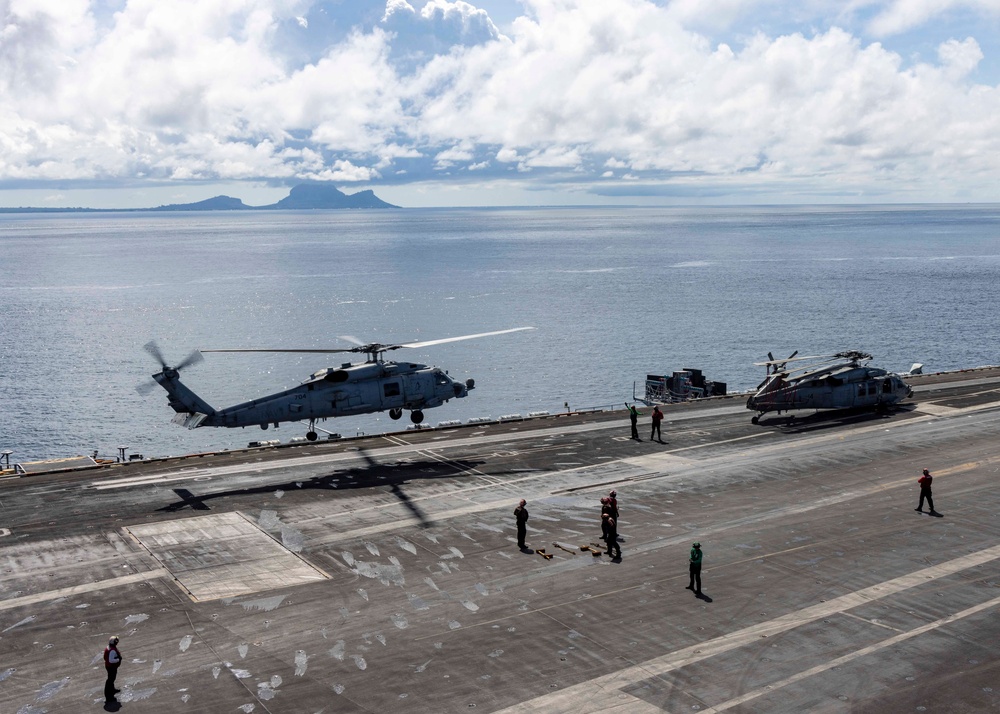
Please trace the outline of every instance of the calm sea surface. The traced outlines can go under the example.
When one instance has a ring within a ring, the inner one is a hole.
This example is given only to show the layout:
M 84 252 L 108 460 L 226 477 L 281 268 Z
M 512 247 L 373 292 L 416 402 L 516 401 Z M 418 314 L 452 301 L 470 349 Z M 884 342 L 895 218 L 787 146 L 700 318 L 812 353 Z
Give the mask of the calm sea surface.
M 428 424 L 444 420 L 623 403 L 647 374 L 694 367 L 740 391 L 756 385 L 764 375 L 752 362 L 793 352 L 824 353 L 856 348 L 873 353 L 877 365 L 901 371 L 920 361 L 931 371 L 1000 363 L 1000 206 L 973 207 L 435 210 L 252 213 L 0 215 L 0 449 L 13 449 L 12 462 L 89 453 L 114 456 L 118 444 L 151 457 L 246 445 L 249 440 L 302 436 L 304 427 L 285 423 L 278 431 L 202 429 L 191 431 L 173 425 L 163 390 L 140 396 L 134 388 L 159 368 L 141 346 L 155 337 L 169 360 L 177 363 L 195 348 L 270 347 L 349 347 L 337 335 L 384 342 L 423 340 L 530 325 L 538 330 L 405 352 L 406 358 L 448 368 L 453 376 L 477 379 L 474 393 L 427 413 Z M 213 355 L 183 373 L 184 382 L 219 408 L 294 385 L 340 356 Z M 347 435 L 403 427 L 381 415 L 328 421 L 320 426 Z

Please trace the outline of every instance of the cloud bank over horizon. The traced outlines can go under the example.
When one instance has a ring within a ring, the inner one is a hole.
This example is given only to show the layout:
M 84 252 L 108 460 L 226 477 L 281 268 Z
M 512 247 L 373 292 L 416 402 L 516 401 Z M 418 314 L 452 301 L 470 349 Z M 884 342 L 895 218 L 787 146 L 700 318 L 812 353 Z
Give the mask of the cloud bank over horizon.
M 26 190 L 206 186 L 246 183 L 279 187 L 306 181 L 327 181 L 350 193 L 367 187 L 398 198 L 422 196 L 427 204 L 504 202 L 502 196 L 561 196 L 566 203 L 996 201 L 1000 184 L 1000 0 L 531 0 L 470 3 L 459 0 L 118 0 L 0 0 L 0 195 Z

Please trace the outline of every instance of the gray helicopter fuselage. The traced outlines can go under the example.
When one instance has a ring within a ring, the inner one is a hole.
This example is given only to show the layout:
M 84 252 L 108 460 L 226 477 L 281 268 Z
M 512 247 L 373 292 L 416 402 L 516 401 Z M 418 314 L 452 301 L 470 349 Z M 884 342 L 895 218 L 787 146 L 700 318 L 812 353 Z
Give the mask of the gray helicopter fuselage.
M 821 369 L 792 376 L 783 371 L 769 375 L 757 392 L 748 399 L 747 408 L 763 413 L 805 409 L 840 409 L 885 406 L 896 403 L 911 395 L 911 389 L 900 377 L 883 369 L 860 365 L 843 365 L 838 367 Z
M 238 427 L 257 426 L 263 428 L 283 422 L 315 420 L 392 410 L 418 411 L 439 406 L 453 398 L 465 398 L 472 386 L 454 380 L 439 368 L 408 362 L 368 362 L 318 370 L 298 386 L 222 409 L 214 410 L 178 380 L 176 376 L 154 375 L 155 379 L 170 393 L 170 405 L 178 414 L 175 421 L 189 427 Z

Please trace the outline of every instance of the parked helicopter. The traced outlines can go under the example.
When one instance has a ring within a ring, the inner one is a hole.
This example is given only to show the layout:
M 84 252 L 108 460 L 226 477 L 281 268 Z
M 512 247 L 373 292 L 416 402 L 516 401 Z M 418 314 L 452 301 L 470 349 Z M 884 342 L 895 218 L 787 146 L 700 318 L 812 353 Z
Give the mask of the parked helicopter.
M 169 404 L 177 413 L 172 421 L 190 429 L 202 427 L 237 427 L 258 426 L 262 429 L 288 421 L 308 421 L 307 440 L 317 440 L 315 422 L 321 419 L 387 411 L 393 420 L 400 419 L 404 410 L 409 410 L 411 421 L 419 425 L 424 419 L 423 410 L 439 406 L 453 398 L 465 398 L 475 385 L 471 378 L 460 384 L 439 368 L 416 363 L 385 361 L 381 358 L 385 352 L 406 348 L 418 348 L 533 329 L 529 326 L 442 339 L 398 344 L 364 343 L 350 335 L 339 337 L 357 346 L 345 349 L 207 349 L 194 352 L 176 366 L 169 366 L 154 341 L 143 346 L 163 367 L 140 392 L 154 388 L 157 383 L 167 391 Z M 223 409 L 216 410 L 179 380 L 179 370 L 201 361 L 205 352 L 343 353 L 359 353 L 368 355 L 367 362 L 320 369 L 298 386 Z
M 807 409 L 839 409 L 865 407 L 884 409 L 912 395 L 912 390 L 898 375 L 879 368 L 866 366 L 873 356 L 859 351 L 847 351 L 829 355 L 795 357 L 797 351 L 787 358 L 775 360 L 770 352 L 768 361 L 753 364 L 767 367 L 767 376 L 747 402 L 747 408 L 759 412 L 751 419 L 755 425 L 764 413 Z M 804 363 L 791 369 L 785 369 L 789 362 Z

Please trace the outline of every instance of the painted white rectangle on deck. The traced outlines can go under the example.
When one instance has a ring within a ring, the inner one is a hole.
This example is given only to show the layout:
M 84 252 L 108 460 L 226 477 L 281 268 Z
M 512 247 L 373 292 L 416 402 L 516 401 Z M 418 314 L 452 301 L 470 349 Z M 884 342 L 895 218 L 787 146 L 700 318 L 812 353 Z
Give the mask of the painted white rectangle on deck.
M 283 546 L 237 511 L 175 520 L 159 523 L 130 526 L 126 529 L 153 555 L 188 592 L 193 600 L 202 601 L 231 597 L 328 579 L 327 574 L 307 562 Z

